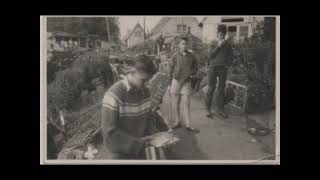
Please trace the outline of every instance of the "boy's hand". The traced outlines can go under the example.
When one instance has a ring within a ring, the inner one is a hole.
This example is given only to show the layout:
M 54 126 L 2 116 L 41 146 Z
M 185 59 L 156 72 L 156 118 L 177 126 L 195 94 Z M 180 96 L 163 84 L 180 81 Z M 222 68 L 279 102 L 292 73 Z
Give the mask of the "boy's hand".
M 151 136 L 146 136 L 141 138 L 140 138 L 143 142 L 144 143 L 144 147 L 148 146 L 149 145 L 152 138 Z
M 149 141 L 153 139 L 153 137 L 151 136 L 144 136 L 146 137 L 142 137 L 141 140 L 144 141 Z

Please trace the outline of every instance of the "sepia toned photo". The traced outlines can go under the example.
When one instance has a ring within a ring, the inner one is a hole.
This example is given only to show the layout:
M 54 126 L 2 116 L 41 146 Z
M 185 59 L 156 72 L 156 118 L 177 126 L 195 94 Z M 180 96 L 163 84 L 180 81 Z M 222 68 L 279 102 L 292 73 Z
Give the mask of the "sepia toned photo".
M 40 164 L 280 164 L 280 16 L 164 16 L 40 16 Z

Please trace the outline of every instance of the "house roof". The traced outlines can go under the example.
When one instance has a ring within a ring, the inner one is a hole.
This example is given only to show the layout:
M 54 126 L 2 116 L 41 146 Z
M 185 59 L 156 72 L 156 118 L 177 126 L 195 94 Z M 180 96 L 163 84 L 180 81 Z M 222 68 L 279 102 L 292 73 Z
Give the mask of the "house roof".
M 173 18 L 182 18 L 180 17 L 164 17 L 162 18 L 161 18 L 157 25 L 151 30 L 151 35 L 153 35 L 161 31 L 161 30 L 166 24 L 170 20 Z M 181 17 L 184 18 L 193 18 L 194 21 L 197 22 L 198 25 L 198 21 L 196 17 Z
M 133 33 L 133 31 L 134 33 L 136 29 L 139 28 L 143 29 L 141 25 L 138 23 L 137 23 L 135 27 L 133 29 L 124 39 L 125 40 L 129 39 Z
M 162 17 L 158 23 L 156 25 L 151 31 L 151 34 L 155 34 L 157 32 L 161 30 L 161 28 L 173 17 Z
M 204 17 L 198 25 L 199 25 L 201 28 L 203 24 L 207 18 L 208 17 Z

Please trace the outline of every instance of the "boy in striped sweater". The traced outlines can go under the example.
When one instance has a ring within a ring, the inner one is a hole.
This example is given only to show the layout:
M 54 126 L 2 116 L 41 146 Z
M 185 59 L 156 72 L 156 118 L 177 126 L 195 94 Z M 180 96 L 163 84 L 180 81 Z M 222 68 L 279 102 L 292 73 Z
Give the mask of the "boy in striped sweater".
M 147 144 L 148 139 L 145 137 L 158 131 L 155 126 L 152 116 L 151 107 L 151 99 L 149 90 L 146 86 L 146 84 L 151 77 L 156 73 L 156 69 L 152 61 L 145 55 L 138 55 L 134 61 L 134 68 L 124 79 L 116 83 L 105 93 L 102 104 L 102 130 L 104 143 L 110 159 L 145 159 L 144 150 Z

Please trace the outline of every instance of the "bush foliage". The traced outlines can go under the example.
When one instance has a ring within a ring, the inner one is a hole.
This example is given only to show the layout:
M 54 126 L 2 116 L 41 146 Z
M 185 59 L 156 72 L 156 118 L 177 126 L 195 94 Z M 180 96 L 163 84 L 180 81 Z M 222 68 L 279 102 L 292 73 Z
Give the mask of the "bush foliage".
M 56 77 L 52 82 L 48 84 L 47 92 L 48 96 L 48 115 L 54 118 L 57 117 L 58 110 L 62 110 L 72 112 L 80 110 L 82 108 L 98 102 L 103 94 L 104 90 L 110 87 L 114 82 L 116 80 L 114 76 L 110 65 L 107 57 L 102 54 L 95 52 L 87 52 L 80 56 L 79 56 L 72 60 L 72 63 L 69 68 L 56 72 Z
M 253 112 L 263 110 L 267 108 L 273 107 L 275 104 L 275 43 L 272 41 L 266 41 L 262 32 L 263 24 L 258 24 L 256 31 L 252 37 L 242 40 L 238 43 L 234 45 L 233 58 L 233 63 L 230 69 L 229 78 L 231 80 L 245 85 L 248 87 L 248 91 L 247 112 Z

